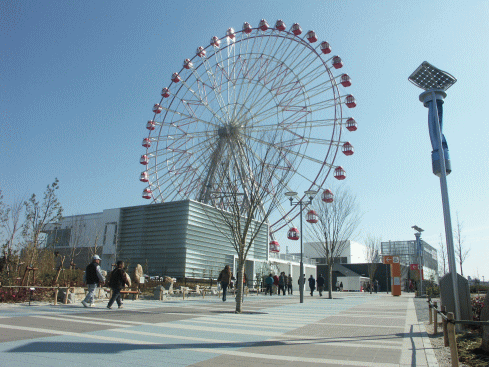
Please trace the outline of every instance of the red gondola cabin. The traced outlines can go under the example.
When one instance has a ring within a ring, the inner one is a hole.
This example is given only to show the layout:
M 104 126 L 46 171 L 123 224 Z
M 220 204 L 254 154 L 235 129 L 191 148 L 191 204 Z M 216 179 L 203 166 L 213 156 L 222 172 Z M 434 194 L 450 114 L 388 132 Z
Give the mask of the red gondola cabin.
M 215 47 L 219 47 L 220 46 L 220 42 L 221 42 L 219 38 L 216 36 L 212 37 L 212 38 L 210 42 L 211 45 Z
M 147 129 L 153 131 L 151 130 L 155 130 L 155 121 L 151 120 L 149 120 L 146 125 L 146 127 Z
M 316 212 L 317 211 L 311 210 L 310 209 L 306 215 L 306 221 L 309 223 L 317 223 L 318 221 L 318 216 Z
M 151 199 L 152 191 L 148 188 L 147 188 L 143 190 L 143 195 L 141 196 L 145 199 Z
M 205 47 L 199 46 L 196 51 L 196 55 L 200 57 L 205 57 L 206 53 L 205 49 L 203 48 Z
M 161 93 L 162 97 L 167 98 L 170 96 L 170 92 L 168 88 L 166 88 L 166 87 L 162 89 Z
M 156 115 L 157 114 L 161 113 L 162 109 L 161 105 L 157 104 L 156 103 L 153 107 L 153 111 Z
M 189 69 L 193 67 L 193 64 L 190 59 L 186 58 L 188 59 L 185 59 L 183 63 L 183 67 L 186 69 Z
M 343 67 L 343 63 L 340 57 L 338 56 L 336 56 L 332 58 L 333 67 L 336 69 L 342 68 Z
M 233 28 L 229 28 L 226 33 L 227 37 L 231 38 L 229 39 L 234 39 L 235 37 L 235 32 Z
M 148 165 L 149 161 L 148 156 L 146 155 L 142 155 L 140 159 L 140 163 L 143 165 Z
M 340 166 L 338 166 L 335 170 L 335 172 L 334 177 L 339 180 L 344 180 L 346 177 L 346 173 L 342 167 Z
M 302 32 L 302 30 L 299 24 L 298 23 L 294 23 L 291 29 L 292 29 L 292 33 L 297 36 L 301 34 Z
M 341 83 L 344 87 L 348 87 L 351 86 L 351 79 L 348 74 L 343 74 L 341 77 Z
M 269 248 L 270 252 L 277 253 L 281 252 L 280 251 L 280 246 L 278 242 L 276 241 L 271 241 L 269 244 Z
M 309 42 L 312 43 L 317 42 L 318 39 L 317 38 L 316 33 L 312 30 L 308 32 L 306 36 Z
M 149 180 L 148 174 L 145 170 L 144 172 L 141 172 L 140 179 L 141 182 L 148 182 Z
M 252 32 L 252 28 L 250 24 L 248 22 L 244 22 L 242 29 L 244 32 L 244 33 L 248 34 Z
M 269 26 L 269 25 L 265 19 L 262 19 L 259 24 L 259 28 L 263 31 L 264 31 L 268 30 Z
M 325 41 L 323 41 L 320 46 L 321 48 L 322 53 L 325 54 L 329 54 L 331 52 L 331 48 L 329 43 Z
M 348 156 L 353 155 L 354 151 L 354 149 L 350 142 L 346 142 L 343 144 L 342 151 L 343 153 Z
M 299 231 L 298 229 L 293 227 L 294 228 L 289 229 L 289 230 L 287 235 L 288 239 L 293 240 L 298 240 L 300 238 L 299 235 Z
M 346 128 L 350 131 L 356 131 L 357 129 L 357 123 L 354 118 L 349 118 L 346 122 Z
M 151 142 L 149 138 L 144 138 L 142 142 L 142 146 L 147 148 L 151 147 Z
M 326 202 L 327 203 L 332 203 L 333 201 L 334 200 L 332 191 L 328 189 L 327 189 L 323 191 L 322 196 L 322 201 Z
M 352 108 L 356 107 L 356 101 L 353 95 L 352 96 L 351 94 L 346 97 L 345 101 L 348 108 Z
M 276 21 L 275 28 L 280 31 L 284 31 L 286 28 L 286 26 L 284 22 L 280 19 Z
M 171 79 L 174 83 L 178 83 L 181 79 L 178 73 L 176 71 L 174 74 L 173 72 Z

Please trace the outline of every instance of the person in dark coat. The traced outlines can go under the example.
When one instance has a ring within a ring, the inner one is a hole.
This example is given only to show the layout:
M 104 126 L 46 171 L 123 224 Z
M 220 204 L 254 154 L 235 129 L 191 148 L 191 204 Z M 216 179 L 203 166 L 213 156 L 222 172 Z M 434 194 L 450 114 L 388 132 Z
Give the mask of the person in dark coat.
M 94 294 L 97 287 L 103 285 L 105 281 L 105 278 L 101 272 L 100 265 L 101 258 L 97 255 L 94 255 L 90 264 L 86 268 L 84 276 L 84 281 L 87 285 L 88 291 L 85 299 L 81 302 L 84 307 L 94 307 Z
M 284 296 L 285 296 L 285 288 L 287 281 L 287 277 L 285 274 L 285 272 L 282 272 L 279 277 L 279 288 L 278 293 L 280 296 L 280 291 L 282 291 Z
M 218 277 L 218 282 L 220 282 L 223 293 L 223 297 L 222 299 L 224 303 L 226 301 L 227 291 L 228 286 L 232 283 L 233 274 L 232 273 L 229 265 L 226 265 L 222 271 L 220 273 Z
M 127 273 L 124 270 L 124 261 L 118 261 L 116 267 L 112 272 L 110 276 L 109 285 L 112 291 L 112 296 L 109 301 L 107 307 L 110 310 L 115 300 L 116 301 L 119 309 L 123 307 L 122 304 L 120 292 L 122 288 L 124 288 L 127 284 L 129 287 L 130 283 Z
M 271 272 L 268 277 L 265 280 L 266 287 L 265 294 L 266 296 L 268 291 L 269 292 L 271 297 L 272 293 L 272 288 L 274 281 Z
M 315 289 L 316 281 L 311 273 L 309 280 L 308 278 L 310 292 L 311 290 L 310 295 L 313 296 L 313 293 Z
M 287 290 L 289 295 L 292 295 L 293 294 L 293 290 L 292 285 L 293 279 L 290 273 L 287 278 Z
M 320 274 L 316 281 L 318 290 L 319 291 L 319 295 L 322 296 L 322 294 L 324 287 L 325 280 L 322 274 Z

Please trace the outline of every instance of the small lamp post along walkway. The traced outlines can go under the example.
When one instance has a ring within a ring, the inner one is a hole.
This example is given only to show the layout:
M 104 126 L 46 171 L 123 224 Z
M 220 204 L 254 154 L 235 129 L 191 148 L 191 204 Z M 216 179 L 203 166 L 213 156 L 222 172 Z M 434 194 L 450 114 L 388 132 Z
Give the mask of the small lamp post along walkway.
M 288 192 L 284 194 L 288 197 L 292 206 L 298 204 L 300 211 L 299 215 L 300 219 L 300 231 L 298 234 L 295 228 L 289 230 L 288 238 L 296 240 L 300 238 L 300 276 L 299 281 L 300 285 L 299 289 L 300 297 L 300 303 L 304 303 L 304 276 L 303 255 L 302 216 L 303 205 L 306 206 L 312 203 L 314 197 L 318 192 L 313 190 L 309 190 L 304 192 L 308 197 L 310 199 L 306 201 L 301 199 L 295 202 L 293 198 L 298 196 L 298 192 Z M 309 219 L 308 217 L 308 222 L 312 223 L 316 223 L 318 220 L 313 218 Z M 311 211 L 311 217 L 316 216 L 315 212 Z

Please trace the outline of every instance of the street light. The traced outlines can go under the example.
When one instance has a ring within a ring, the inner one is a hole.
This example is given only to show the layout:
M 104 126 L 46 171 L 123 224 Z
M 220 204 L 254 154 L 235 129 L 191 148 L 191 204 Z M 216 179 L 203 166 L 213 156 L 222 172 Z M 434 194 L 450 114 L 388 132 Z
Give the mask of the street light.
M 291 206 L 299 204 L 300 210 L 299 214 L 300 218 L 300 274 L 299 281 L 300 287 L 299 291 L 300 297 L 300 303 L 304 303 L 304 277 L 303 254 L 303 239 L 302 216 L 302 206 L 304 205 L 306 206 L 312 203 L 314 196 L 318 192 L 313 190 L 309 190 L 304 192 L 310 199 L 307 201 L 299 200 L 295 202 L 293 201 L 293 197 L 295 197 L 299 194 L 296 192 L 286 192 L 285 196 L 289 197 L 290 202 Z
M 446 140 L 442 133 L 442 108 L 446 95 L 445 91 L 453 85 L 457 80 L 452 75 L 437 68 L 425 61 L 414 71 L 408 79 L 414 84 L 420 88 L 426 90 L 418 96 L 420 100 L 429 110 L 429 121 L 428 119 L 430 137 L 433 149 L 432 154 L 432 163 L 433 173 L 440 177 L 441 194 L 442 198 L 447 249 L 449 268 L 452 280 L 456 321 L 461 319 L 459 301 L 458 285 L 452 229 L 446 176 L 451 170 Z
M 419 227 L 415 225 L 415 226 L 410 227 L 417 231 L 415 234 L 416 240 L 416 251 L 417 255 L 419 280 L 420 285 L 419 290 L 420 288 L 419 296 L 423 296 L 423 252 L 424 250 L 421 241 L 421 234 L 424 230 Z

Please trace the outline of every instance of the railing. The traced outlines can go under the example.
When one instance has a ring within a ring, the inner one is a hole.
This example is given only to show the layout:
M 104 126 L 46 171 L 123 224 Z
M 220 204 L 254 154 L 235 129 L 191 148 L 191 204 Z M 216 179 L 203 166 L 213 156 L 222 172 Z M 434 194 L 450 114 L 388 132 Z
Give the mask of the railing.
M 440 310 L 438 310 L 438 305 L 436 301 L 432 303 L 431 298 L 428 298 L 429 312 L 429 324 L 434 324 L 434 334 L 438 334 L 438 315 L 440 315 L 442 320 L 443 333 L 444 337 L 444 343 L 445 347 L 450 346 L 451 362 L 452 367 L 458 367 L 459 365 L 457 344 L 456 341 L 455 324 L 463 325 L 484 326 L 489 326 L 489 321 L 455 320 L 453 312 L 446 312 L 446 307 L 442 305 Z

